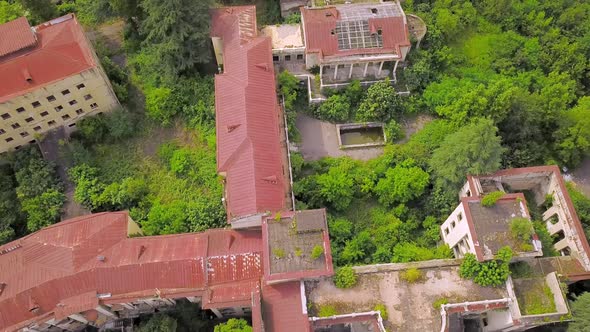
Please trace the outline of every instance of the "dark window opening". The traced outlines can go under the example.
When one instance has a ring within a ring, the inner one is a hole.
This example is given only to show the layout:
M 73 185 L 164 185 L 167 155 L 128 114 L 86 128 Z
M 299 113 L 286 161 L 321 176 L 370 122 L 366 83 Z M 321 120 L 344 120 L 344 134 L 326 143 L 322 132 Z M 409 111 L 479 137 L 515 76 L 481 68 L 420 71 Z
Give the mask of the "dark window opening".
M 59 112 L 63 110 L 63 106 L 60 105 L 54 108 L 56 112 Z
M 571 249 L 569 247 L 565 247 L 565 248 L 561 250 L 562 255 L 566 256 L 570 256 L 571 254 Z
M 49 121 L 46 123 L 50 126 L 56 125 L 54 124 L 57 123 L 53 120 Z
M 77 125 L 74 123 L 70 124 L 69 123 L 68 127 L 73 127 Z
M 377 14 L 378 13 L 378 9 L 376 8 L 371 8 L 371 13 L 373 14 Z
M 562 230 L 561 230 L 556 233 L 552 235 L 553 244 L 555 245 L 555 244 L 564 239 L 565 239 L 564 231 Z
M 85 85 L 81 83 L 82 84 L 79 84 L 76 86 L 78 90 L 85 88 Z
M 79 115 L 84 113 L 85 112 L 81 109 L 78 109 L 74 112 Z
M 21 127 L 19 123 L 15 123 L 10 126 L 14 129 L 17 129 Z
M 10 114 L 6 113 L 5 113 L 1 115 L 2 119 L 9 119 L 11 117 Z
M 70 94 L 70 90 L 68 89 L 61 91 L 62 95 L 66 95 Z
M 71 100 L 70 102 L 69 100 L 69 105 L 73 105 L 77 104 L 77 101 L 75 100 Z
M 19 150 L 21 147 L 21 145 L 19 145 L 15 147 L 15 150 Z
M 25 111 L 26 110 L 22 107 L 20 107 L 16 109 L 17 113 L 21 113 Z
M 26 132 L 21 132 L 20 135 L 22 137 L 27 137 L 29 135 L 28 132 L 24 131 Z
M 303 60 L 303 54 L 298 54 L 297 56 L 297 60 Z
M 64 120 L 66 120 L 70 119 L 70 116 L 66 114 L 67 115 L 63 115 L 62 118 Z
M 95 103 L 91 103 L 93 104 L 90 104 L 91 109 L 95 109 L 99 106 Z
M 33 140 L 29 141 L 29 144 L 33 144 L 36 143 L 36 140 Z
M 278 62 L 279 60 L 279 56 L 277 55 L 273 55 L 273 62 Z
M 84 96 L 84 100 L 87 100 L 92 99 L 92 96 L 89 94 L 88 94 Z
M 29 123 L 35 120 L 33 119 L 35 118 L 29 117 L 24 120 L 28 123 Z
M 41 106 L 40 102 L 38 101 L 36 101 L 32 103 L 32 106 L 35 108 L 39 107 L 40 106 Z
M 0 129 L 0 135 L 5 133 L 7 132 L 3 129 Z
M 41 126 L 37 126 L 32 129 L 35 131 L 37 131 L 41 130 Z
M 14 140 L 13 139 L 12 137 L 7 137 L 9 138 L 5 139 L 6 142 L 10 142 Z
M 51 95 L 47 97 L 47 100 L 50 102 L 52 102 L 56 100 L 55 96 L 53 95 Z
M 49 112 L 45 111 L 39 114 L 43 117 L 44 117 L 48 115 L 48 113 Z
M 291 56 L 289 55 L 285 55 L 284 59 L 285 57 L 285 61 L 291 61 Z

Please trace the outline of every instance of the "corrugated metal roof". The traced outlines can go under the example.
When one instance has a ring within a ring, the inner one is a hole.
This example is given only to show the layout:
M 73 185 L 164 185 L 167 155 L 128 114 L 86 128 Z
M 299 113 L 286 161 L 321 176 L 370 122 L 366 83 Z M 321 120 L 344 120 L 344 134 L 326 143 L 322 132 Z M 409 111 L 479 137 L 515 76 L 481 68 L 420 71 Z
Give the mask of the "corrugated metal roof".
M 14 20 L 0 25 L 0 57 L 4 56 L 35 45 L 36 41 L 35 35 L 32 31 L 27 19 L 25 17 L 21 17 Z
M 283 210 L 285 203 L 285 192 L 287 185 L 284 180 L 279 129 L 280 114 L 277 101 L 275 77 L 272 60 L 271 40 L 266 37 L 256 37 L 255 6 L 243 6 L 216 9 L 212 11 L 212 36 L 222 38 L 224 53 L 224 73 L 215 76 L 217 151 L 218 171 L 226 174 L 226 205 L 229 219 L 262 212 Z
M 299 281 L 294 281 L 275 285 L 264 285 L 262 292 L 262 315 L 264 322 L 265 331 L 294 331 L 303 332 L 310 331 L 310 326 L 307 314 L 303 314 L 303 308 L 307 304 L 302 302 L 300 283 Z
M 259 288 L 258 284 L 262 273 L 261 259 L 262 243 L 261 233 L 253 231 L 239 232 L 231 230 L 211 230 L 203 233 L 127 238 L 128 216 L 126 211 L 94 214 L 62 222 L 0 247 L 0 251 L 13 248 L 0 256 L 0 282 L 7 284 L 0 296 L 0 329 L 14 330 L 29 320 L 40 319 L 52 314 L 63 318 L 71 313 L 94 309 L 97 294 L 110 294 L 111 298 L 123 298 L 128 302 L 141 297 L 179 293 L 200 295 L 205 291 L 212 296 L 210 306 L 217 304 L 248 300 L 252 291 Z M 87 294 L 95 294 L 92 300 Z
M 309 8 L 301 7 L 301 11 L 306 43 L 306 52 L 319 52 L 321 57 L 337 57 L 367 54 L 367 55 L 378 54 L 394 54 L 401 58 L 401 53 L 400 46 L 410 46 L 409 35 L 405 18 L 403 15 L 393 14 L 390 16 L 371 14 L 370 7 L 386 8 L 398 5 L 393 3 L 391 4 L 356 4 L 333 7 L 313 8 Z M 337 23 L 344 21 L 355 21 L 354 20 L 367 22 L 372 32 L 376 34 L 379 29 L 381 31 L 382 47 L 366 48 L 339 49 L 338 42 Z M 341 15 L 340 10 L 345 8 L 348 12 L 355 8 L 359 11 L 366 10 L 366 14 L 350 17 L 346 15 Z M 383 9 L 382 12 L 387 13 Z
M 72 14 L 65 16 L 35 27 L 37 42 L 30 50 L 25 50 L 0 57 L 0 102 L 8 100 L 16 96 L 24 94 L 56 81 L 60 80 L 96 66 L 92 53 L 91 47 L 87 41 L 82 28 Z M 13 44 L 33 46 L 29 34 L 25 33 L 23 24 L 29 25 L 26 20 L 18 19 L 21 33 L 6 39 Z M 10 46 L 3 51 L 13 49 L 17 46 Z M 3 40 L 7 34 L 0 31 Z M 0 29 L 6 25 L 0 25 Z M 32 80 L 27 80 L 28 76 Z

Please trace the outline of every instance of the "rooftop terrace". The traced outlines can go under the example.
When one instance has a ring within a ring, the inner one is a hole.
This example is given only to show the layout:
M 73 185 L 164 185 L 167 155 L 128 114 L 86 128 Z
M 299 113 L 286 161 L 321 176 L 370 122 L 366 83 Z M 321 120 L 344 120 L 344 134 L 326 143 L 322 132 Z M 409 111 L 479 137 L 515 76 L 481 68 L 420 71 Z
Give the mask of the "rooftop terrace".
M 301 48 L 305 47 L 301 27 L 299 24 L 285 24 L 281 25 L 268 25 L 262 29 L 262 35 L 266 36 L 271 38 L 272 44 L 272 48 L 274 49 L 297 48 Z

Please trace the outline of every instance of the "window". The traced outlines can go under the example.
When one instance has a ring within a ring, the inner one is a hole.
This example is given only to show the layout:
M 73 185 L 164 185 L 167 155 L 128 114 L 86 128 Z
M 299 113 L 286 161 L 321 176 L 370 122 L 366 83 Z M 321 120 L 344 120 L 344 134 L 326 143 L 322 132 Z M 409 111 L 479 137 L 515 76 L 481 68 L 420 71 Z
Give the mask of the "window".
M 15 123 L 10 126 L 14 129 L 17 129 L 21 127 L 19 123 Z
M 298 54 L 297 56 L 297 60 L 303 60 L 303 54 Z
M 66 95 L 70 94 L 70 93 L 69 89 L 67 89 L 62 91 L 61 90 L 62 95 Z
M 279 60 L 279 56 L 277 55 L 273 55 L 273 62 L 278 62 Z
M 445 235 L 448 235 L 449 234 L 449 230 L 450 229 L 446 228 L 444 230 Z
M 52 102 L 56 100 L 55 96 L 53 95 L 51 95 L 47 97 L 47 100 L 50 102 Z
M 377 14 L 378 13 L 378 9 L 376 8 L 372 8 L 370 9 L 372 14 Z
M 95 103 L 91 103 L 93 104 L 90 104 L 91 109 L 95 109 L 99 106 Z
M 16 109 L 17 113 L 21 113 L 25 111 L 24 107 L 20 107 Z
M 32 106 L 35 108 L 42 106 L 41 105 L 39 101 L 36 101 L 32 103 Z
M 85 87 L 85 85 L 81 83 L 82 84 L 79 84 L 76 86 L 78 90 L 84 89 Z
M 5 139 L 6 142 L 10 142 L 14 140 L 13 139 L 12 137 L 9 137 Z
M 54 108 L 56 112 L 59 112 L 63 110 L 63 106 L 60 105 Z
M 75 100 L 71 100 L 70 102 L 69 100 L 69 105 L 73 105 L 77 104 L 77 101 Z
M 5 113 L 1 115 L 2 119 L 3 119 L 5 120 L 10 118 L 11 117 L 10 114 L 6 113 Z
M 285 55 L 284 59 L 286 60 L 284 61 L 291 61 L 291 56 L 289 55 Z
M 88 94 L 84 96 L 84 100 L 87 100 L 92 99 L 92 96 L 89 94 Z
M 455 228 L 456 224 L 455 221 L 452 221 L 451 224 L 451 229 Z
M 27 143 L 32 144 L 36 143 L 36 140 L 32 140 Z
M 39 114 L 43 117 L 44 117 L 48 115 L 48 113 L 49 112 L 45 111 Z
M 62 118 L 63 120 L 67 120 L 71 118 L 70 117 L 67 113 L 66 115 L 63 115 Z
M 19 145 L 15 147 L 15 150 L 19 150 L 21 147 L 21 145 Z
M 33 117 L 29 117 L 24 120 L 28 123 L 29 123 L 35 120 L 34 119 Z
M 72 123 L 68 125 L 68 127 L 72 127 L 76 126 L 76 123 Z
M 84 113 L 85 112 L 81 109 L 78 109 L 74 112 L 76 112 L 76 114 L 80 115 Z
M 41 126 L 37 126 L 32 129 L 35 131 L 37 131 L 41 130 Z
M 458 217 L 458 221 L 461 221 L 463 218 L 462 213 L 459 213 L 457 219 Z
M 56 125 L 54 124 L 57 123 L 53 120 L 49 121 L 46 123 L 50 126 Z
M 7 132 L 3 129 L 0 129 L 0 135 L 5 133 Z
M 24 131 L 26 132 L 21 132 L 20 135 L 22 137 L 27 137 L 29 135 L 28 132 Z

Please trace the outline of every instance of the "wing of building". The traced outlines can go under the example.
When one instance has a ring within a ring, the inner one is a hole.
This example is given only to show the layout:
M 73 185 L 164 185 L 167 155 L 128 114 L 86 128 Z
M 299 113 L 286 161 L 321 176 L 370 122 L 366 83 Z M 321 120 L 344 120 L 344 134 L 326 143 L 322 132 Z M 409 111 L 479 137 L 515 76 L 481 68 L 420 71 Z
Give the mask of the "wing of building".
M 80 119 L 86 116 L 110 111 L 120 105 L 106 75 L 91 45 L 74 15 L 70 14 L 34 27 L 30 26 L 26 18 L 22 17 L 13 21 L 0 25 L 0 111 L 0 153 L 18 148 L 35 141 L 34 136 L 62 126 L 71 130 Z

